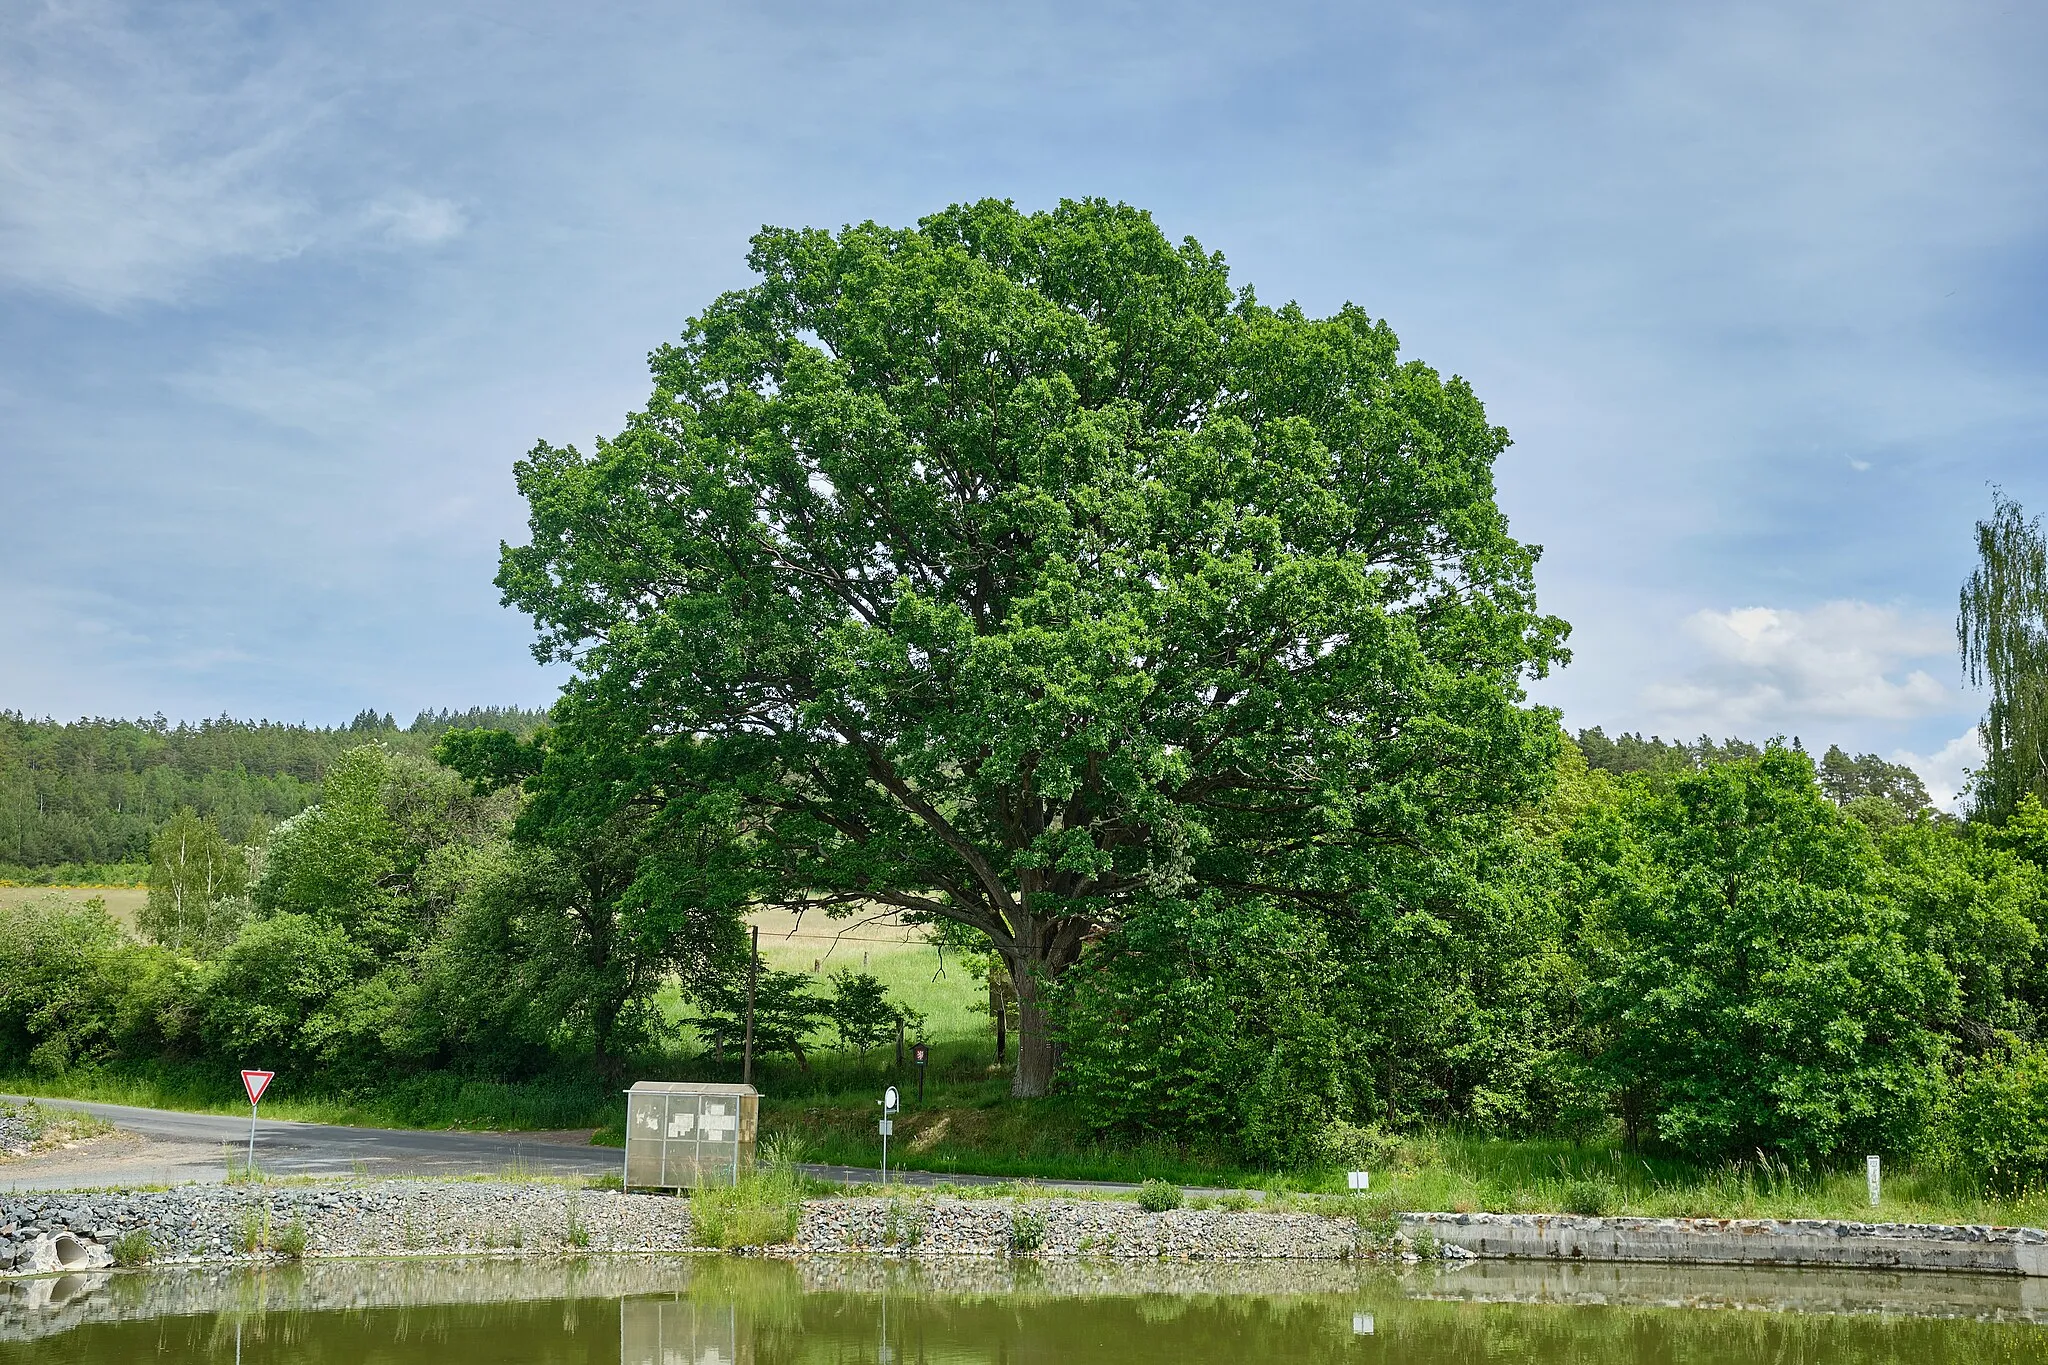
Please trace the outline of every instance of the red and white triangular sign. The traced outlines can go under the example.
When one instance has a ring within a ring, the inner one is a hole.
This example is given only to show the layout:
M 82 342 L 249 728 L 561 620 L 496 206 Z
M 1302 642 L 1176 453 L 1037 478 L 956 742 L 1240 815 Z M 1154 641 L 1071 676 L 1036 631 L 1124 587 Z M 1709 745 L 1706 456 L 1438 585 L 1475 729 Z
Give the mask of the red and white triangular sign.
M 258 1104 L 275 1074 L 269 1071 L 255 1070 L 242 1070 L 241 1076 L 252 1106 Z

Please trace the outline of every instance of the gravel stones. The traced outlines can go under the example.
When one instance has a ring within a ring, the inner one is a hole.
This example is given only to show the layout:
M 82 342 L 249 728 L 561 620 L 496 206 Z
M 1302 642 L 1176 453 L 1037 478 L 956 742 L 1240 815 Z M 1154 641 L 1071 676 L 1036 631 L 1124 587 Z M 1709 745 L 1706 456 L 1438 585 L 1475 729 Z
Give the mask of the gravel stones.
M 36 1135 L 24 1116 L 5 1107 L 0 1107 L 0 1156 L 17 1157 L 28 1154 Z
M 1370 1253 L 1355 1220 L 1311 1214 L 1178 1209 L 1154 1214 L 1127 1202 L 1039 1199 L 956 1200 L 940 1198 L 895 1200 L 872 1197 L 813 1201 L 805 1205 L 795 1250 L 815 1254 L 860 1252 L 928 1256 L 1005 1256 L 1028 1253 L 1045 1260 L 1096 1257 L 1120 1260 L 1344 1260 Z
M 39 1273 L 24 1263 L 21 1248 L 41 1235 L 67 1234 L 101 1252 L 118 1246 L 131 1231 L 147 1232 L 150 1261 L 160 1264 L 277 1259 L 297 1252 L 310 1257 L 585 1251 L 677 1251 L 691 1244 L 687 1201 L 664 1196 L 573 1189 L 557 1184 L 417 1181 L 328 1187 L 185 1186 L 163 1191 L 112 1192 L 102 1195 L 0 1195 L 0 1262 L 0 1273 Z
M 693 1249 L 688 1199 L 673 1196 L 585 1190 L 547 1182 L 388 1181 L 319 1186 L 184 1186 L 161 1191 L 0 1195 L 0 1274 L 45 1274 L 47 1255 L 34 1250 L 62 1236 L 74 1239 L 98 1265 L 123 1254 L 167 1265 L 320 1258 L 647 1252 L 670 1253 Z M 775 1256 L 865 1254 L 1057 1260 L 1345 1260 L 1368 1253 L 1354 1220 L 1309 1214 L 1188 1210 L 1151 1213 L 1121 1201 L 859 1197 L 806 1202 L 795 1244 L 763 1249 Z

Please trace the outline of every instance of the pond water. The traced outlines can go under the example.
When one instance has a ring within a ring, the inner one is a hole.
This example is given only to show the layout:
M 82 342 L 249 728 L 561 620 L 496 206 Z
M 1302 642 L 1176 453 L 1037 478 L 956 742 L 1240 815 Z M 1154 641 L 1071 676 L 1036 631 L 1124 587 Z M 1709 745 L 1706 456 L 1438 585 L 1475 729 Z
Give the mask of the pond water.
M 629 1262 L 330 1264 L 263 1272 L 221 1270 L 99 1276 L 0 1285 L 0 1365 L 131 1361 L 399 1365 L 1189 1365 L 1271 1361 L 1464 1365 L 1471 1362 L 1751 1362 L 2048 1363 L 2048 1285 L 1979 1277 L 1492 1264 L 1402 1273 L 1330 1266 L 907 1265 L 844 1261 L 799 1263 L 709 1259 Z

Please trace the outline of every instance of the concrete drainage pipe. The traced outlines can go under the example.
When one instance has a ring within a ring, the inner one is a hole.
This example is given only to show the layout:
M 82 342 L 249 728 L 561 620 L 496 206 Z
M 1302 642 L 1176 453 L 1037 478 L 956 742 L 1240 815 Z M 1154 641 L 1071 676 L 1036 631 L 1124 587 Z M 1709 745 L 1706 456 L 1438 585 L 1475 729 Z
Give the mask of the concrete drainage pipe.
M 71 1233 L 61 1231 L 54 1234 L 42 1234 L 29 1246 L 27 1257 L 17 1257 L 15 1270 L 29 1274 L 44 1275 L 105 1269 L 112 1265 L 113 1258 L 107 1249 L 90 1240 L 78 1237 Z
M 51 1248 L 58 1268 L 65 1271 L 88 1269 L 90 1259 L 88 1244 L 69 1233 L 58 1233 L 53 1237 Z

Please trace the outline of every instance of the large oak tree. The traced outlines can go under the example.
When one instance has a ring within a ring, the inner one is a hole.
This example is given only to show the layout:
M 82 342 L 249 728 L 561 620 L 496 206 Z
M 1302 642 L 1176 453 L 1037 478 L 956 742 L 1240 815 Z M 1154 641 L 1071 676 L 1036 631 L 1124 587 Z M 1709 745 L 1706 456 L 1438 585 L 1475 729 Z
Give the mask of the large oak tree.
M 1338 915 L 1395 856 L 1427 856 L 1442 827 L 1522 801 L 1545 780 L 1556 733 L 1553 717 L 1522 705 L 1521 681 L 1562 658 L 1563 623 L 1536 610 L 1532 548 L 1513 540 L 1495 503 L 1491 466 L 1508 442 L 1465 383 L 1398 357 L 1394 333 L 1353 306 L 1321 319 L 1232 290 L 1221 256 L 1167 240 L 1145 212 L 1091 200 L 1028 216 L 999 201 L 950 208 L 909 229 L 763 230 L 747 259 L 760 282 L 722 297 L 650 359 L 656 386 L 645 410 L 590 454 L 542 443 L 516 468 L 531 509 L 531 544 L 505 550 L 498 584 L 541 628 L 537 654 L 576 665 L 557 714 L 557 742 L 629 750 L 639 797 L 699 811 L 714 793 L 744 834 L 759 900 L 845 912 L 875 904 L 977 930 L 1007 962 L 1021 1004 L 1016 1092 L 1044 1093 L 1057 1060 L 1041 987 L 1077 962 L 1092 937 L 1140 899 L 1194 890 L 1287 899 Z

